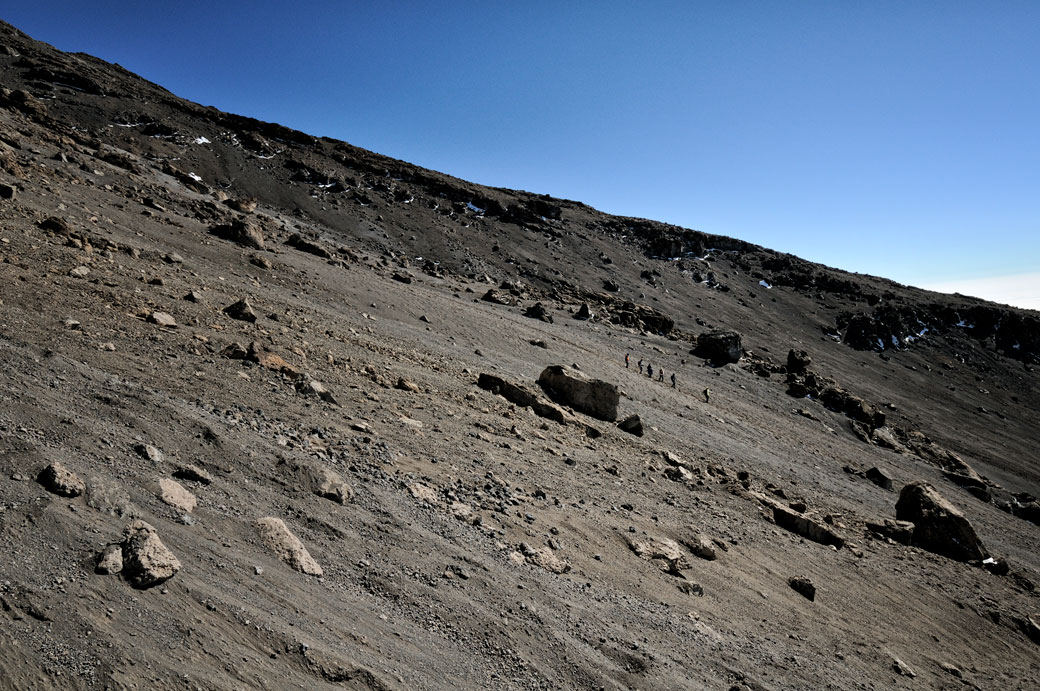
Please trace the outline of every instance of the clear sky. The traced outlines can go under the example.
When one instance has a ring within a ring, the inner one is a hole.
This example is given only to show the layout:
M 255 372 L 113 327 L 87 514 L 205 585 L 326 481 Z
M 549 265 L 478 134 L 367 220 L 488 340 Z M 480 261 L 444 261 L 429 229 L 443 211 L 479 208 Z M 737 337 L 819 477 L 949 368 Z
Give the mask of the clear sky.
M 0 18 L 65 51 L 83 51 L 122 65 L 190 100 L 327 136 L 482 184 L 518 188 L 582 201 L 607 212 L 649 218 L 739 238 L 847 270 L 1010 301 L 993 287 L 1009 285 L 1040 310 L 1040 2 L 796 1 L 658 2 L 424 1 L 346 2 L 62 2 L 31 0 L 0 9 Z

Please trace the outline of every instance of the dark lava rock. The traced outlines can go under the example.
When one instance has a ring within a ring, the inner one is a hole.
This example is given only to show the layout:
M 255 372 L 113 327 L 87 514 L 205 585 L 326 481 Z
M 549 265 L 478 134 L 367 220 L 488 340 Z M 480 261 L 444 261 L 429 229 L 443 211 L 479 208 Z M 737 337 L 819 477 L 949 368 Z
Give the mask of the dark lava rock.
M 607 279 L 603 283 L 603 289 L 609 292 L 619 292 L 620 288 L 619 284 L 612 280 Z
M 618 428 L 625 432 L 641 437 L 644 435 L 643 425 L 638 415 L 634 414 L 617 423 Z
M 568 406 L 598 419 L 611 422 L 617 420 L 617 409 L 620 399 L 620 394 L 617 385 L 600 380 L 589 379 L 579 372 L 562 365 L 554 365 L 546 368 L 539 376 L 538 383 L 551 399 L 557 403 Z
M 254 322 L 258 319 L 256 314 L 247 300 L 243 299 L 235 303 L 224 308 L 223 312 L 233 319 L 249 322 Z
M 260 250 L 265 249 L 263 234 L 257 224 L 243 220 L 237 219 L 230 223 L 215 225 L 210 228 L 210 233 L 221 238 L 249 248 Z
M 801 374 L 806 372 L 811 363 L 811 359 L 807 352 L 803 350 L 797 350 L 791 349 L 788 354 L 787 359 L 787 372 L 794 374 Z
M 528 308 L 524 313 L 525 317 L 536 319 L 549 323 L 553 323 L 553 317 L 544 306 L 541 302 L 538 302 Z
M 886 490 L 891 490 L 893 487 L 893 478 L 885 471 L 877 467 L 873 467 L 865 472 L 865 477 L 870 480 L 876 485 Z
M 693 353 L 710 361 L 714 364 L 719 365 L 738 362 L 743 354 L 740 334 L 730 331 L 717 331 L 700 335 Z
M 909 546 L 912 542 L 915 525 L 908 521 L 884 519 L 882 523 L 878 523 L 866 522 L 866 528 L 876 534 L 890 539 L 897 543 Z
M 793 577 L 788 580 L 790 587 L 810 601 L 814 601 L 815 599 L 816 589 L 812 581 L 807 578 L 801 577 Z
M 914 523 L 915 527 L 912 544 L 932 552 L 960 561 L 974 561 L 986 559 L 989 555 L 970 523 L 958 509 L 926 482 L 918 481 L 905 486 L 896 505 L 897 519 Z
M 329 251 L 319 244 L 306 239 L 299 234 L 293 234 L 285 243 L 285 244 L 298 250 L 307 253 L 326 259 L 332 258 L 332 254 Z
M 592 314 L 588 304 L 583 302 L 579 309 L 574 316 L 575 319 L 580 320 L 589 320 L 592 316 Z

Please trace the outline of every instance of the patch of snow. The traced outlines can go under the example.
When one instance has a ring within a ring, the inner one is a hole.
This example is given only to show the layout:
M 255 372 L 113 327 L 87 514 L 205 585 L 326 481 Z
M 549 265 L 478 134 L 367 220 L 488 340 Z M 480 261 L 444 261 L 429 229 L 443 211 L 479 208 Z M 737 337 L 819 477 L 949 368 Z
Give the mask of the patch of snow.
M 193 140 L 193 143 L 199 145 L 212 143 L 209 139 L 204 136 L 200 136 Z
M 484 214 L 485 210 L 476 206 L 470 202 L 467 202 L 467 208 L 476 213 L 480 214 Z
M 190 172 L 189 171 L 188 176 L 189 177 L 197 182 L 203 182 L 203 179 L 195 173 L 194 172 Z
M 142 126 L 145 123 L 139 122 L 137 123 L 129 124 L 115 123 L 113 124 L 118 127 L 130 128 Z
M 877 338 L 878 349 L 882 351 L 886 348 L 885 347 L 884 343 L 881 338 Z
M 958 327 L 973 329 L 975 325 L 966 323 L 966 321 L 962 319 L 961 321 L 954 325 Z
M 893 346 L 894 347 L 898 348 L 899 344 L 899 341 L 895 335 L 891 335 L 891 339 Z
M 1019 343 L 1016 342 L 1012 347 L 1015 350 L 1020 350 L 1021 347 Z
M 771 289 L 772 287 L 765 279 L 759 281 L 759 285 L 767 289 Z

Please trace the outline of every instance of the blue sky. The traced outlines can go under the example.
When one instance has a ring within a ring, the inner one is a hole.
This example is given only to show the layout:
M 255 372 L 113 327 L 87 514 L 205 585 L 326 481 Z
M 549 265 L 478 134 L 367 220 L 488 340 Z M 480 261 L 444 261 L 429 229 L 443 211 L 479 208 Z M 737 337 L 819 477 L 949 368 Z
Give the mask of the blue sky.
M 992 286 L 1009 285 L 1040 307 L 1040 3 L 1034 2 L 592 2 L 285 2 L 197 3 L 56 2 L 36 0 L 0 11 L 0 17 L 40 40 L 119 63 L 187 99 L 328 136 L 476 182 L 577 199 L 608 212 L 651 218 L 746 240 L 834 266 L 927 287 L 938 286 L 1010 302 Z

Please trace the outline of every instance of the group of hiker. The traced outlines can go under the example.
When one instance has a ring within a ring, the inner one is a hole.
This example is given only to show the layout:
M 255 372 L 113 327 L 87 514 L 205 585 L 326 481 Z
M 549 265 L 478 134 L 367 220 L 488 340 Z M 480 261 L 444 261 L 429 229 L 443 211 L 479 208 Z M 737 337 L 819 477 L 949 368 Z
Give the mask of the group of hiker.
M 645 372 L 648 378 L 653 379 L 654 369 L 651 362 L 647 362 L 645 366 Z M 672 388 L 677 388 L 677 380 L 675 372 L 670 375 L 670 379 Z M 644 374 L 644 361 L 640 358 L 637 363 L 640 374 Z M 711 392 L 709 388 L 705 388 L 703 392 L 706 403 L 710 400 L 710 394 Z M 657 381 L 664 382 L 664 372 L 662 368 L 659 368 Z M 626 352 L 625 359 L 625 364 L 626 368 L 630 368 L 630 354 Z

